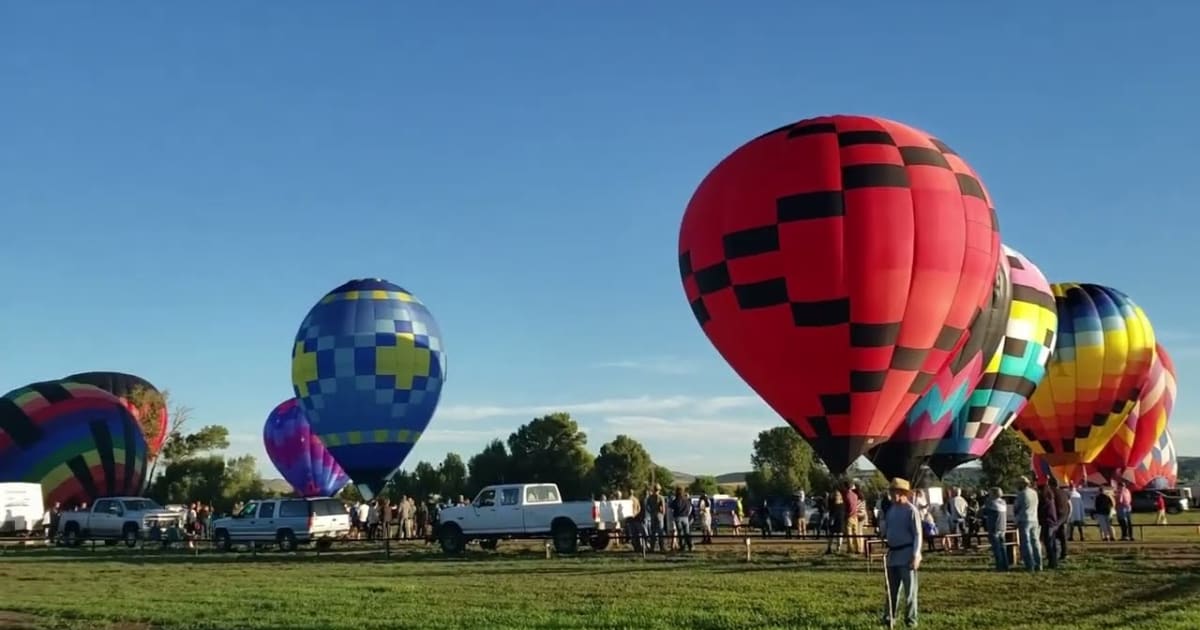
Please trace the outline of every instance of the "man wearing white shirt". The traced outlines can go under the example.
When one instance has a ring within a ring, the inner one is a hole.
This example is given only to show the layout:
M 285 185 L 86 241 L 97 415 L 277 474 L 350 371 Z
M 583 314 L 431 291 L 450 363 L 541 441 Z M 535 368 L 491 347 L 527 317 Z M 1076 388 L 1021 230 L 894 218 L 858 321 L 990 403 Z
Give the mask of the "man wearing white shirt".
M 1070 504 L 1070 518 L 1068 526 L 1069 540 L 1075 541 L 1075 532 L 1078 531 L 1080 541 L 1084 541 L 1084 519 L 1085 517 L 1082 496 L 1076 483 L 1071 483 L 1070 488 L 1069 502 Z
M 954 545 L 961 547 L 965 546 L 963 538 L 966 534 L 966 517 L 968 506 L 966 499 L 962 495 L 961 487 L 956 487 L 952 489 L 952 498 L 949 503 L 949 517 L 950 533 L 959 535 L 956 543 L 953 538 L 947 539 Z

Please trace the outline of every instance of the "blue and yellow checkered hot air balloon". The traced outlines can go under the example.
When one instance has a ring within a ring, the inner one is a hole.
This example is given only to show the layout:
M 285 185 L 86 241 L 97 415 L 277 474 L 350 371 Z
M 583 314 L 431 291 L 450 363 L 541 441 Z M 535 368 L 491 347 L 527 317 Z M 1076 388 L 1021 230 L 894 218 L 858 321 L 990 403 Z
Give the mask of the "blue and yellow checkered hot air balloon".
M 446 359 L 438 326 L 427 308 L 405 289 L 381 279 L 352 280 L 328 293 L 309 311 L 296 336 L 292 356 L 293 387 L 317 436 L 366 497 L 377 495 L 402 463 L 430 422 L 437 405 L 446 374 Z

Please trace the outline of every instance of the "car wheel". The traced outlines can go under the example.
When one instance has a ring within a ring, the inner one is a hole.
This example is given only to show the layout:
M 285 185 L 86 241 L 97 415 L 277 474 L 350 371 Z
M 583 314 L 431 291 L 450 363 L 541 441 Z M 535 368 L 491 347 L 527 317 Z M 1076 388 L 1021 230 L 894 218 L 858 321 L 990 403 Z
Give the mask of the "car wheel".
M 552 531 L 551 533 L 556 553 L 563 555 L 575 554 L 578 549 L 578 528 L 574 523 L 564 520 L 560 520 L 552 525 Z
M 127 548 L 132 548 L 136 547 L 139 539 L 139 533 L 136 526 L 127 526 L 123 532 L 123 539 Z
M 297 550 L 297 542 L 294 533 L 290 530 L 281 530 L 277 535 L 277 544 L 280 550 L 286 552 L 291 552 Z
M 464 550 L 466 543 L 465 537 L 458 526 L 453 524 L 447 524 L 440 528 L 438 534 L 439 543 L 444 554 L 449 555 L 460 555 Z
M 222 551 L 228 552 L 232 550 L 232 542 L 229 533 L 225 530 L 218 530 L 214 536 L 214 545 Z

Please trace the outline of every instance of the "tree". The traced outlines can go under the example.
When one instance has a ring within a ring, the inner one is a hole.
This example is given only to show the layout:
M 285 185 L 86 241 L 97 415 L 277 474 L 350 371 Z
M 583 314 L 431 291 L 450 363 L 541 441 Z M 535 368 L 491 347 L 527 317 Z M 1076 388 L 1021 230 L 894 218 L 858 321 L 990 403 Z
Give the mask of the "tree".
M 173 431 L 169 436 L 162 450 L 160 457 L 169 464 L 196 456 L 203 453 L 221 450 L 229 447 L 228 428 L 218 425 L 208 425 L 203 427 L 195 433 L 184 435 L 178 431 Z
M 760 432 L 753 446 L 752 464 L 753 470 L 745 477 L 748 492 L 757 500 L 770 496 L 789 496 L 801 489 L 812 490 L 812 471 L 816 468 L 814 453 L 806 441 L 790 427 L 782 426 Z
M 494 439 L 480 452 L 470 458 L 468 462 L 468 473 L 467 493 L 474 495 L 485 486 L 494 484 L 509 483 L 517 481 L 511 474 L 511 461 L 507 450 L 503 442 L 498 439 Z
M 718 493 L 719 487 L 715 478 L 711 476 L 697 476 L 688 487 L 689 493 L 693 495 L 706 494 L 710 496 Z
M 523 483 L 557 483 L 564 499 L 585 499 L 590 497 L 590 478 L 593 465 L 593 457 L 586 447 L 587 438 L 569 414 L 560 412 L 537 418 L 522 426 L 507 439 L 513 465 L 514 478 Z
M 596 490 L 610 496 L 616 491 L 643 493 L 650 480 L 652 461 L 642 444 L 626 435 L 618 435 L 614 440 L 601 446 L 599 454 L 594 463 L 594 475 Z
M 161 429 L 157 420 L 169 410 L 168 403 L 169 392 L 158 390 L 140 385 L 135 385 L 128 394 L 127 399 L 132 406 L 138 410 L 138 423 L 142 430 L 147 444 L 154 444 L 159 436 L 159 431 L 170 431 L 170 427 Z
M 356 504 L 363 500 L 361 493 L 354 483 L 348 483 L 336 496 L 337 498 L 345 502 Z
M 658 483 L 664 490 L 669 489 L 674 485 L 674 474 L 670 469 L 664 466 L 656 464 L 653 464 L 653 474 L 652 478 L 654 483 Z
M 1009 428 L 1001 431 L 994 442 L 980 460 L 982 472 L 981 483 L 985 488 L 998 487 L 1008 490 L 1015 488 L 1017 482 L 1021 477 L 1030 475 L 1031 451 L 1024 441 L 1017 435 L 1015 430 Z
M 438 468 L 438 475 L 442 484 L 440 489 L 443 494 L 454 498 L 467 493 L 468 470 L 466 465 L 457 453 L 448 453 Z
M 154 455 L 152 464 L 147 477 L 149 480 L 153 480 L 157 472 L 159 461 L 163 459 L 167 444 L 174 436 L 181 436 L 183 430 L 191 418 L 192 411 L 190 407 L 180 404 L 170 407 L 173 403 L 169 390 L 162 390 L 159 396 L 152 396 L 150 390 L 135 388 L 131 402 L 137 405 L 146 404 L 151 408 L 151 412 L 143 415 L 150 419 L 162 409 L 171 409 L 168 418 L 168 435 L 163 445 L 163 449 Z M 146 437 L 148 443 L 153 440 L 148 433 Z M 154 433 L 157 429 L 156 423 Z

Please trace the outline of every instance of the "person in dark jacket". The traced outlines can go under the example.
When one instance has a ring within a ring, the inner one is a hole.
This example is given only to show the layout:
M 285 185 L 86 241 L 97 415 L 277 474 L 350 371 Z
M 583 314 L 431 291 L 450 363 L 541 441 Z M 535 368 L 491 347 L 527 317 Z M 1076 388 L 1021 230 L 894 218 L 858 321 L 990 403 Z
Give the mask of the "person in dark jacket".
M 1051 569 L 1057 568 L 1059 559 L 1056 530 L 1058 522 L 1056 489 L 1048 485 L 1044 485 L 1039 489 L 1038 514 L 1038 519 L 1041 530 L 1041 541 L 1044 549 L 1043 562 Z
M 691 534 L 691 520 L 693 508 L 691 498 L 682 486 L 677 486 L 674 497 L 670 505 L 671 513 L 680 550 L 693 551 L 693 542 Z
M 1064 561 L 1067 556 L 1067 536 L 1070 525 L 1071 506 L 1070 501 L 1070 494 L 1068 490 L 1060 486 L 1057 479 L 1051 477 L 1048 484 L 1055 494 L 1055 504 L 1058 523 L 1055 534 L 1058 543 L 1059 559 Z

